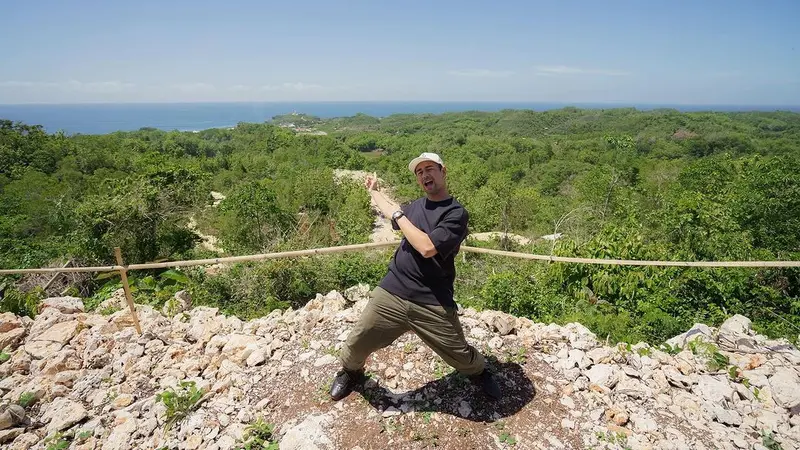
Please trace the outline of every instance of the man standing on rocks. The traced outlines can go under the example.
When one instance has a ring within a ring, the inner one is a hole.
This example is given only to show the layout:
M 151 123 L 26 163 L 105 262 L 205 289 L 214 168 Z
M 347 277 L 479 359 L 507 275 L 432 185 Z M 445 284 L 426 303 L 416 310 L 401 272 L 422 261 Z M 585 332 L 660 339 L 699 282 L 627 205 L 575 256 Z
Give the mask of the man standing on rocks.
M 408 330 L 412 331 L 448 364 L 480 386 L 485 394 L 495 400 L 501 397 L 500 388 L 490 371 L 485 368 L 485 358 L 467 342 L 457 315 L 457 307 L 454 301 L 455 257 L 467 233 L 468 214 L 464 207 L 449 195 L 446 184 L 446 169 L 439 155 L 432 153 L 423 153 L 411 161 L 408 167 L 416 176 L 417 182 L 427 195 L 401 208 L 377 190 L 377 178 L 367 177 L 366 186 L 378 208 L 387 217 L 391 217 L 393 228 L 402 232 L 404 236 L 389 265 L 387 274 L 371 294 L 371 298 L 341 351 L 342 370 L 337 373 L 329 393 L 334 400 L 345 398 L 358 385 L 364 382 L 364 369 L 366 358 L 372 353 L 389 345 Z

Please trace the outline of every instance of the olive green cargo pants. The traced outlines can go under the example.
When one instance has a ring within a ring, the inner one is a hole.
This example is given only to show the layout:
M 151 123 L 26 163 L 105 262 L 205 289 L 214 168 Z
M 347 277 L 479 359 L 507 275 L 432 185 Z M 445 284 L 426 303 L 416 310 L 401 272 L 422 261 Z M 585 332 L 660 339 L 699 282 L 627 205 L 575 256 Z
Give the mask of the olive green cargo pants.
M 467 343 L 455 308 L 446 308 L 442 306 L 424 305 L 405 300 L 377 286 L 371 293 L 371 298 L 355 327 L 350 333 L 342 350 L 340 359 L 344 368 L 353 371 L 363 369 L 367 357 L 372 353 L 389 345 L 408 330 L 412 331 L 448 364 L 466 376 L 476 375 L 483 371 L 485 363 L 484 357 L 473 347 Z

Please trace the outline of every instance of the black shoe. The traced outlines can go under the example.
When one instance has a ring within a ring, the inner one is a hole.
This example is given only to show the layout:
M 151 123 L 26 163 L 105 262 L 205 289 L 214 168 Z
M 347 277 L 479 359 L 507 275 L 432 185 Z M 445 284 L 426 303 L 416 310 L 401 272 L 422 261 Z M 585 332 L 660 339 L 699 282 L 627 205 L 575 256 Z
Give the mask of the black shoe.
M 364 371 L 349 371 L 345 369 L 341 369 L 336 375 L 332 383 L 330 391 L 330 396 L 335 402 L 348 396 L 353 390 L 353 389 L 364 381 Z
M 499 384 L 498 384 L 493 375 L 487 368 L 481 373 L 472 377 L 471 376 L 471 381 L 476 385 L 480 386 L 482 390 L 487 396 L 493 400 L 499 400 L 502 396 Z

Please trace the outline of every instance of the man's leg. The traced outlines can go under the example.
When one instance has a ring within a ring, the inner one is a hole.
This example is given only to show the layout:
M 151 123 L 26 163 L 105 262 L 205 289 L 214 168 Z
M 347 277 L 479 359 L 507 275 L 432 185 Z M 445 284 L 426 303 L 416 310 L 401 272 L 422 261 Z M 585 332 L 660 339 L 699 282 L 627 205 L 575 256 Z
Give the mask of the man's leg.
M 441 306 L 424 305 L 411 303 L 409 314 L 409 325 L 422 341 L 441 357 L 448 364 L 462 374 L 471 378 L 473 382 L 480 385 L 486 394 L 495 399 L 499 399 L 501 395 L 499 387 L 489 371 L 485 369 L 485 360 L 482 354 L 467 342 L 455 308 L 445 308 Z
M 407 324 L 406 315 L 407 303 L 379 287 L 372 291 L 370 300 L 360 317 L 358 322 L 349 335 L 342 349 L 340 357 L 343 370 L 338 373 L 331 387 L 331 395 L 334 400 L 338 400 L 347 396 L 355 385 L 360 381 L 366 359 L 370 354 L 389 345 L 409 329 Z

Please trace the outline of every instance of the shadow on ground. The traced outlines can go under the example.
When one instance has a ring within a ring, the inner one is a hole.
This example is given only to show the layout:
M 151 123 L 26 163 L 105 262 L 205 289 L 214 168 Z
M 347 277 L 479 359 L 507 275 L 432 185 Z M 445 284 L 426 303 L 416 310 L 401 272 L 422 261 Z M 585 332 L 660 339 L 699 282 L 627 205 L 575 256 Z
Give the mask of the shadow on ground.
M 392 406 L 401 411 L 404 404 L 412 406 L 415 412 L 438 412 L 477 422 L 492 422 L 514 415 L 534 399 L 536 394 L 533 382 L 526 376 L 522 367 L 518 364 L 509 362 L 503 363 L 492 357 L 487 357 L 487 365 L 494 373 L 504 396 L 498 401 L 494 401 L 484 395 L 479 386 L 473 385 L 468 378 L 455 372 L 436 380 L 431 381 L 416 389 L 406 392 L 394 393 L 373 381 L 355 390 L 370 404 L 380 412 Z M 463 402 L 467 404 L 471 412 L 465 418 Z

